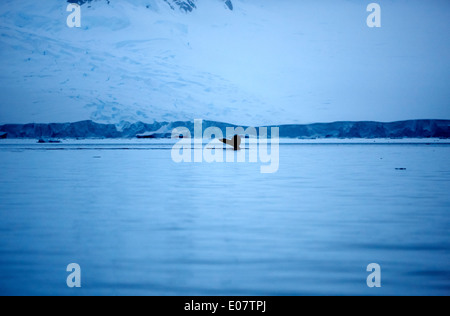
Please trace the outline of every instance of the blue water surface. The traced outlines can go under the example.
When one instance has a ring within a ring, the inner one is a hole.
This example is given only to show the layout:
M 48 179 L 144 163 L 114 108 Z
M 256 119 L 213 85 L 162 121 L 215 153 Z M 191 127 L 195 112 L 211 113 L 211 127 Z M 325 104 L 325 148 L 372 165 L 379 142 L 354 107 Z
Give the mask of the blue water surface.
M 135 145 L 128 143 L 95 143 L 70 145 L 0 144 L 0 295 L 450 295 L 450 145 L 418 144 L 283 144 L 280 148 L 280 170 L 274 174 L 261 174 L 259 163 L 173 163 L 170 153 L 171 145 L 151 142 Z M 82 268 L 82 289 L 68 289 L 66 266 L 77 262 Z M 378 263 L 382 270 L 382 288 L 368 288 L 366 267 L 371 263 Z

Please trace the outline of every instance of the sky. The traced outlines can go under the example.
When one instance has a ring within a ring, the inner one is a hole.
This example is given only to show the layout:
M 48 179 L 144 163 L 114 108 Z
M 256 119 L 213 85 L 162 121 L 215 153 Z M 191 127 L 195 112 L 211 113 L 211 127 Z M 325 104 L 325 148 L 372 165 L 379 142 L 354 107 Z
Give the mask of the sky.
M 233 0 L 235 11 L 229 11 L 221 1 L 197 0 L 197 10 L 191 13 L 172 11 L 162 0 L 114 1 L 109 5 L 101 2 L 82 8 L 82 28 L 70 29 L 65 24 L 67 14 L 64 1 L 49 0 L 44 7 L 41 2 L 4 0 L 0 5 L 0 100 L 0 123 L 63 122 L 91 119 L 99 122 L 185 120 L 200 118 L 250 125 L 372 120 L 385 122 L 412 119 L 450 119 L 450 1 L 442 0 L 402 0 L 376 1 L 381 7 L 381 28 L 369 28 L 365 22 L 369 14 L 365 8 L 373 1 L 351 0 L 298 1 L 294 0 Z

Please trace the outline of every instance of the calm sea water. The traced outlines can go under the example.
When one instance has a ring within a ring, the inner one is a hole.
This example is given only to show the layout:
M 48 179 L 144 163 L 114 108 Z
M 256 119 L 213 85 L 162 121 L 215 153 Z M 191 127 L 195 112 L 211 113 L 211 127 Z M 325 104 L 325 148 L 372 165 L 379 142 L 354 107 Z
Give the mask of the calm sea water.
M 57 145 L 38 145 L 30 142 L 16 144 L 0 142 L 0 295 L 354 295 L 450 295 L 450 145 L 436 144 L 283 144 L 280 148 L 280 168 L 277 174 L 260 174 L 260 164 L 241 163 L 229 164 L 177 164 L 171 161 L 170 145 L 157 142 L 135 143 L 126 141 L 113 143 L 82 142 Z M 382 288 L 372 290 L 366 286 L 367 266 L 376 262 L 382 267 Z M 77 262 L 82 268 L 82 289 L 68 289 L 66 266 Z

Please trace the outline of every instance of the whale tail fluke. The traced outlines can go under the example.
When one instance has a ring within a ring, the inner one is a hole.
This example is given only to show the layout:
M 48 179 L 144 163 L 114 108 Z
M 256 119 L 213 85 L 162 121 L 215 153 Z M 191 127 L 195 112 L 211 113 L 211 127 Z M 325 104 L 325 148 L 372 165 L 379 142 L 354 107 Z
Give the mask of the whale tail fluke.
M 240 147 L 241 143 L 241 138 L 239 135 L 235 135 L 232 139 L 220 139 L 220 141 L 224 143 L 233 147 L 235 151 L 237 151 L 241 149 Z

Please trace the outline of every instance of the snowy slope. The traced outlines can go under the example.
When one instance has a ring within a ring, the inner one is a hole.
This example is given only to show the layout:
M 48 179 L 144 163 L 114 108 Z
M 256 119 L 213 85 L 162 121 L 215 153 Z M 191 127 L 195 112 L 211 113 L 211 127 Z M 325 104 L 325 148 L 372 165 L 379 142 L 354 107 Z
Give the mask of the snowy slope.
M 383 7 L 383 29 L 377 30 L 369 29 L 365 24 L 367 16 L 365 1 L 303 0 L 94 0 L 82 5 L 82 29 L 71 29 L 66 26 L 66 0 L 1 0 L 0 6 L 0 123 L 69 122 L 88 120 L 104 123 L 167 121 L 201 119 L 232 122 L 241 125 L 258 125 L 340 121 L 394 121 L 407 119 L 450 118 L 448 100 L 450 96 L 449 39 L 438 35 L 450 32 L 450 24 L 442 22 L 450 8 L 449 1 L 432 1 L 424 3 L 418 0 L 380 1 Z
M 122 121 L 185 120 L 200 117 L 220 119 L 224 116 L 233 121 L 239 121 L 264 103 L 255 96 L 231 81 L 209 70 L 207 65 L 201 68 L 202 60 L 209 57 L 200 50 L 194 50 L 189 41 L 189 29 L 201 31 L 202 14 L 214 13 L 225 18 L 232 13 L 228 6 L 220 0 L 213 2 L 203 1 L 207 7 L 190 14 L 175 10 L 164 1 L 153 0 L 147 1 L 94 1 L 82 6 L 82 29 L 70 29 L 64 24 L 68 14 L 65 10 L 66 2 L 59 0 L 47 0 L 44 5 L 35 1 L 8 1 L 0 4 L 1 57 L 0 66 L 4 71 L 0 74 L 1 92 L 0 122 L 58 122 L 91 119 L 98 122 L 115 123 Z

